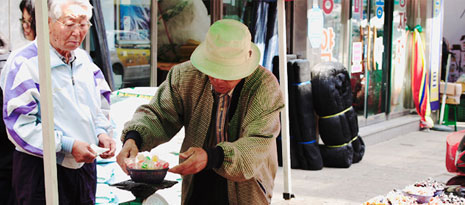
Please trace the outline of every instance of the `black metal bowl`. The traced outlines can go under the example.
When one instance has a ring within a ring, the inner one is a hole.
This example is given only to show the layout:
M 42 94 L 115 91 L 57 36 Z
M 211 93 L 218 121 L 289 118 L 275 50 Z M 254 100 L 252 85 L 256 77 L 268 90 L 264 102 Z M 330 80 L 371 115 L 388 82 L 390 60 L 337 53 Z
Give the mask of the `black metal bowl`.
M 134 182 L 144 183 L 151 184 L 157 184 L 162 183 L 167 173 L 168 169 L 169 168 L 159 169 L 155 169 L 151 170 L 147 169 L 134 169 L 128 168 L 128 171 L 131 178 Z

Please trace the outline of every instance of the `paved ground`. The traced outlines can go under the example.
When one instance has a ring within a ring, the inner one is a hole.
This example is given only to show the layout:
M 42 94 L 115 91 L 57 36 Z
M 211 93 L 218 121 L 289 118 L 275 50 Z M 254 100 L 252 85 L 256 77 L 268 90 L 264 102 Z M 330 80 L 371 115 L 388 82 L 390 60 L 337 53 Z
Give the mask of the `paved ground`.
M 296 198 L 286 201 L 282 197 L 284 184 L 282 167 L 279 171 L 275 181 L 274 195 L 272 201 L 272 205 L 293 204 L 360 204 L 377 195 L 385 195 L 394 188 L 401 189 L 417 181 L 432 177 L 438 181 L 445 182 L 454 175 L 447 172 L 445 164 L 446 136 L 452 132 L 428 131 L 411 131 L 416 129 L 416 125 L 410 126 L 409 123 L 419 121 L 417 116 L 406 116 L 400 118 L 361 128 L 360 133 L 367 145 L 366 152 L 362 161 L 346 169 L 324 168 L 318 171 L 296 170 L 291 170 L 292 184 L 292 192 Z M 179 150 L 183 136 L 182 131 L 169 143 L 164 144 L 152 151 L 170 163 L 171 167 L 177 164 L 177 156 L 172 152 Z M 179 183 L 172 188 L 158 191 L 152 202 L 147 201 L 143 204 L 175 204 L 180 204 L 181 184 Z M 130 119 L 133 110 L 125 109 L 126 104 L 114 104 L 123 107 L 114 110 L 126 110 L 112 115 L 117 119 Z M 114 189 L 115 193 L 121 202 L 133 199 L 132 195 L 127 192 Z M 121 179 L 125 181 L 129 177 L 125 175 L 116 167 L 116 176 L 122 175 Z M 179 175 L 168 173 L 166 178 L 172 180 L 179 180 Z M 121 127 L 124 122 L 115 120 L 117 127 Z M 143 102 L 132 99 L 130 103 L 139 104 Z M 465 129 L 465 125 L 458 128 Z M 398 127 L 390 130 L 389 127 Z
M 367 144 L 366 152 L 362 161 L 357 164 L 353 164 L 349 169 L 324 168 L 318 171 L 291 170 L 292 188 L 295 198 L 287 201 L 283 200 L 282 195 L 284 187 L 283 172 L 281 167 L 275 182 L 275 186 L 272 204 L 360 204 L 369 199 L 378 195 L 385 195 L 394 188 L 401 189 L 415 182 L 431 177 L 440 182 L 445 182 L 453 176 L 455 176 L 447 172 L 445 165 L 446 137 L 450 132 L 428 131 L 415 131 L 403 135 L 395 136 L 388 140 L 371 144 Z M 464 127 L 459 127 L 459 129 L 464 129 Z
M 450 132 L 428 131 L 415 131 L 387 139 L 383 136 L 383 141 L 373 139 L 376 135 L 371 139 L 365 141 L 368 142 L 363 160 L 347 169 L 327 168 L 317 171 L 300 170 L 296 169 L 291 169 L 292 185 L 292 193 L 296 196 L 291 200 L 283 200 L 282 195 L 284 190 L 283 169 L 279 168 L 275 183 L 274 195 L 272 201 L 272 205 L 284 205 L 289 204 L 293 205 L 346 204 L 360 204 L 377 195 L 384 195 L 393 189 L 401 189 L 415 182 L 431 177 L 440 182 L 445 182 L 454 176 L 447 172 L 445 165 L 446 137 Z M 159 191 L 150 198 L 157 204 L 180 204 L 180 183 L 171 188 Z M 165 160 L 170 161 L 174 166 L 178 158 L 171 154 L 166 150 L 178 150 L 182 140 L 182 136 L 177 136 L 172 142 L 163 145 L 155 150 L 161 156 L 166 156 Z M 176 180 L 180 176 L 169 173 L 166 177 L 171 180 Z M 118 192 L 120 199 L 124 199 L 122 193 Z M 143 204 L 153 204 L 147 201 Z M 465 129 L 465 127 L 459 127 L 459 129 Z

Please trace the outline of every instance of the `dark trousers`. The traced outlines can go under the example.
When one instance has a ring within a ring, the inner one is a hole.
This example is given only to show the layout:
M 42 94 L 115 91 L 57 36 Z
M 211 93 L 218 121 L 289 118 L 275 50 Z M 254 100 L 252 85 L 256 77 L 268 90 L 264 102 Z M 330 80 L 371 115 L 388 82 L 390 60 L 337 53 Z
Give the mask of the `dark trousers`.
M 45 197 L 44 174 L 43 159 L 38 157 L 23 153 L 15 150 L 13 154 L 13 173 L 12 182 L 17 204 L 22 205 L 36 205 L 45 204 Z M 96 162 L 87 164 L 78 169 L 69 169 L 59 165 L 57 165 L 57 169 L 59 204 L 68 205 L 87 205 L 95 203 L 96 183 Z
M 212 170 L 204 170 L 194 175 L 193 181 L 193 191 L 190 198 L 186 204 L 193 205 L 225 205 L 229 204 L 227 182 L 227 180 Z
M 1 139 L 0 141 L 1 145 L 0 146 L 0 205 L 14 205 L 14 195 L 12 189 L 12 163 L 14 147 L 10 144 L 12 143 L 8 141 L 1 142 Z M 2 136 L 0 135 L 0 137 L 4 137 Z
M 0 177 L 0 205 L 14 205 L 14 196 L 12 190 L 12 185 L 11 178 L 12 174 L 11 171 L 9 172 L 1 172 Z

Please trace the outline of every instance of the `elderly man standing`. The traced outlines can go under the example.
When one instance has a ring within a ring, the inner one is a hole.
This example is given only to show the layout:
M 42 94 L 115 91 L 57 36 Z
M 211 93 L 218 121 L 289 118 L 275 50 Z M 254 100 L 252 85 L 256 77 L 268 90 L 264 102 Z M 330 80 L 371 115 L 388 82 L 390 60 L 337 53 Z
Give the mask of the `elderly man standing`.
M 199 45 L 191 56 L 191 61 L 173 67 L 149 104 L 139 107 L 135 113 L 132 120 L 126 123 L 121 137 L 125 142 L 116 160 L 126 172 L 126 159 L 135 156 L 139 150 L 149 150 L 158 145 L 168 141 L 184 126 L 185 136 L 181 149 L 180 164 L 168 170 L 183 175 L 182 194 L 182 204 L 267 204 L 271 202 L 277 165 L 276 138 L 280 130 L 279 116 L 280 110 L 284 106 L 283 97 L 276 79 L 271 72 L 259 65 L 260 53 L 256 45 L 251 42 L 251 36 L 247 27 L 238 20 L 221 20 L 214 23 L 207 33 L 206 40 Z
M 49 0 L 49 16 L 48 21 L 50 29 L 50 55 L 55 135 L 59 200 L 60 204 L 91 204 L 95 203 L 96 179 L 96 152 L 90 147 L 93 144 L 110 149 L 99 156 L 103 158 L 113 157 L 115 150 L 115 141 L 107 135 L 111 127 L 101 108 L 102 104 L 99 83 L 107 83 L 101 80 L 101 74 L 98 68 L 90 59 L 87 53 L 79 48 L 90 27 L 89 19 L 92 15 L 92 7 L 88 0 Z M 45 196 L 43 164 L 43 143 L 39 96 L 40 96 L 37 42 L 33 41 L 25 47 L 13 52 L 10 56 L 1 75 L 0 82 L 4 96 L 3 116 L 9 137 L 16 147 L 13 157 L 13 188 L 17 204 L 45 204 Z

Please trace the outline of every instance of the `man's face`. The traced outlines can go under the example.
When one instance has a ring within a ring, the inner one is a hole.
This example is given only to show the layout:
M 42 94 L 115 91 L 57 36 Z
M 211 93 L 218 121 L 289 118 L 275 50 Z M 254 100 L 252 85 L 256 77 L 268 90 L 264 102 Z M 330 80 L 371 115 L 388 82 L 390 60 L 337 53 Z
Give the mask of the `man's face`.
M 211 77 L 212 76 L 208 76 L 213 87 L 216 92 L 223 94 L 225 94 L 232 90 L 241 80 L 242 79 L 234 80 L 223 80 Z
M 50 36 L 50 41 L 52 45 L 55 49 L 62 54 L 67 53 L 76 49 L 80 46 L 88 31 L 90 26 L 90 24 L 84 14 L 84 8 L 77 5 L 72 4 L 70 5 L 63 5 L 62 10 L 63 12 L 61 17 L 55 21 L 49 18 Z

